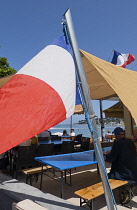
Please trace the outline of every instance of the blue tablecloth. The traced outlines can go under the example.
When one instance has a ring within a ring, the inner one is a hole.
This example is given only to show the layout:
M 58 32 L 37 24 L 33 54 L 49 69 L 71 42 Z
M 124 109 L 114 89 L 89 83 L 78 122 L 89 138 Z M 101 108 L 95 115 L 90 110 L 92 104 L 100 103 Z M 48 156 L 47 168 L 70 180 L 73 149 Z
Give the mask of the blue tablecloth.
M 49 144 L 54 143 L 56 145 L 61 145 L 63 141 L 72 141 L 69 139 L 64 139 L 60 140 L 55 140 L 43 141 L 39 141 L 39 144 Z

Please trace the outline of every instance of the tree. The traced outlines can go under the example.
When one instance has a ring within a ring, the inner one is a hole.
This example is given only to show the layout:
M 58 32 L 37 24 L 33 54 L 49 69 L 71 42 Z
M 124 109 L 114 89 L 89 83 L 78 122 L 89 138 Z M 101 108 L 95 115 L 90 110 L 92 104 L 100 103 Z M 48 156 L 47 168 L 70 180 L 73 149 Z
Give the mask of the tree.
M 10 67 L 9 63 L 8 62 L 7 58 L 3 57 L 0 57 L 0 78 L 10 75 L 16 73 L 16 70 Z

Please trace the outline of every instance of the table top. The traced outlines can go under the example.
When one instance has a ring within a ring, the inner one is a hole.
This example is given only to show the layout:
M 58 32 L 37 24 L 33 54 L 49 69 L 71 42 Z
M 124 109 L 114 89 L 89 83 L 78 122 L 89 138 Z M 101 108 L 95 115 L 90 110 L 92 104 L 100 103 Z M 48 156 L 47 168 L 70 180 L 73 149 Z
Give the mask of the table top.
M 49 144 L 54 143 L 56 145 L 61 145 L 63 141 L 72 141 L 69 139 L 64 139 L 60 140 L 56 139 L 58 140 L 54 140 L 44 141 L 39 141 L 39 144 Z
M 113 148 L 111 147 L 106 147 L 102 148 L 103 153 L 104 152 L 107 152 L 111 150 Z
M 37 157 L 34 159 L 44 164 L 49 165 L 60 170 L 64 170 L 77 167 L 88 165 L 95 164 L 98 162 L 95 159 L 95 154 L 94 150 L 88 150 L 88 151 L 73 153 L 58 155 L 47 156 L 41 157 Z
M 71 138 L 73 136 L 68 136 L 70 135 L 66 136 L 68 135 L 63 135 L 59 137 L 64 138 Z

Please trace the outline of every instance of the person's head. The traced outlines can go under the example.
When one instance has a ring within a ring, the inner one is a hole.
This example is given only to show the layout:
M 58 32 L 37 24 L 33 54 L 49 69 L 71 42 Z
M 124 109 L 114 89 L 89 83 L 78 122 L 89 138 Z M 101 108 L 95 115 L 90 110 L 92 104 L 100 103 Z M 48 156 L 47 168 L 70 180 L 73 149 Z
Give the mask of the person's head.
M 133 135 L 134 139 L 137 139 L 137 128 L 134 128 L 133 131 Z
M 63 130 L 63 135 L 68 133 L 67 132 L 66 130 Z
M 74 129 L 71 129 L 71 133 L 74 132 Z
M 116 140 L 118 140 L 124 137 L 125 137 L 125 131 L 120 127 L 116 127 L 112 133 L 115 135 Z
M 111 133 L 111 131 L 109 130 L 106 132 Z

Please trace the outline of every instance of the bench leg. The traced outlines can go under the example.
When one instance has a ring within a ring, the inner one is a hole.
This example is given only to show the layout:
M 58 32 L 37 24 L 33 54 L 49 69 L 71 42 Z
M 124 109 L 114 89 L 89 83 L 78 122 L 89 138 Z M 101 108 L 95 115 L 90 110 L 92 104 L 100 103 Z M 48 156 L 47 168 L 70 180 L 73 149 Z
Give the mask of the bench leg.
M 30 184 L 32 187 L 32 176 L 34 175 L 30 175 Z
M 38 182 L 38 174 L 39 176 L 38 172 L 36 175 L 35 173 L 36 182 Z
M 80 199 L 80 205 L 81 207 L 83 203 L 87 204 L 89 206 L 90 210 L 93 210 L 93 199 L 88 202 L 88 200 L 86 203 L 85 199 L 83 202 L 81 197 Z
M 93 198 L 90 202 L 90 210 L 93 210 Z
M 30 174 L 26 174 L 26 183 L 27 185 L 29 180 L 30 182 L 31 187 L 32 185 L 32 174 L 28 175 Z
M 82 206 L 82 199 L 80 197 L 80 206 Z
M 43 164 L 42 166 L 41 175 L 40 186 L 40 190 L 42 190 L 42 180 L 43 176 L 42 178 L 43 174 Z
M 119 193 L 120 203 L 121 205 L 126 207 L 132 209 L 132 206 L 131 201 L 133 193 L 130 185 L 128 185 L 126 186 L 130 189 L 128 189 L 129 193 L 129 202 L 124 204 L 122 204 L 122 187 L 119 188 Z
M 31 186 L 32 186 L 33 181 L 36 180 L 37 183 L 38 179 L 38 173 L 33 173 L 35 174 L 26 174 L 26 184 L 28 184 L 28 180 Z
M 99 174 L 99 167 L 97 162 L 97 174 Z
M 129 202 L 130 206 L 129 206 L 131 210 L 132 208 L 131 200 L 132 198 L 132 190 L 130 185 L 130 193 L 129 191 L 130 201 Z
M 28 184 L 28 173 L 26 176 L 26 184 Z

